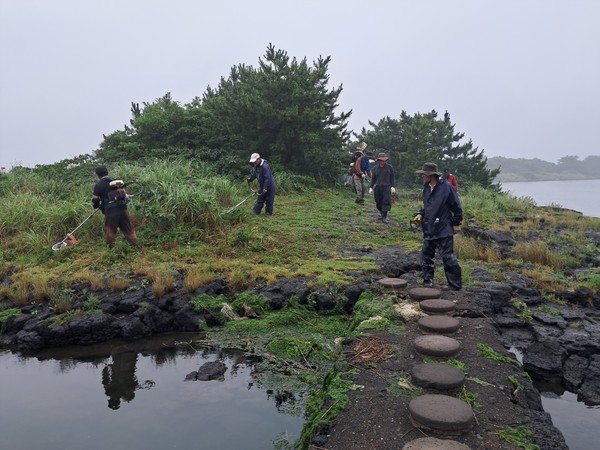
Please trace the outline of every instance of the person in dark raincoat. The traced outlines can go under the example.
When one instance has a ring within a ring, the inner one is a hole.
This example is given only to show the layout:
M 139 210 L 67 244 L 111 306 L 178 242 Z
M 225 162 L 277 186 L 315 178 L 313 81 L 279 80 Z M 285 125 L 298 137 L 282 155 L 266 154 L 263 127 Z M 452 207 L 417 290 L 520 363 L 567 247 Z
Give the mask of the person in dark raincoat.
M 421 223 L 423 234 L 422 259 L 422 274 L 424 286 L 432 286 L 434 277 L 434 256 L 437 251 L 443 262 L 448 288 L 459 291 L 462 287 L 462 273 L 457 256 L 454 252 L 454 234 L 459 233 L 463 217 L 463 213 L 459 197 L 451 184 L 439 176 L 443 175 L 439 172 L 435 163 L 426 163 L 416 173 L 420 175 L 424 183 L 423 190 L 423 208 L 417 212 L 413 220 Z

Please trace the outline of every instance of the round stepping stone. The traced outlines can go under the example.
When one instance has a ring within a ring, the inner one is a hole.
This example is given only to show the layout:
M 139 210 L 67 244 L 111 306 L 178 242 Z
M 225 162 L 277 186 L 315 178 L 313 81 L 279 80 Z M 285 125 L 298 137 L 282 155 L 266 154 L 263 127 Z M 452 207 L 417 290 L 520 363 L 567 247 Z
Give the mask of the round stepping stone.
M 455 339 L 446 336 L 438 335 L 423 335 L 414 339 L 414 344 L 415 350 L 420 354 L 435 357 L 447 357 L 445 358 L 456 356 L 460 350 L 460 343 Z
M 459 320 L 453 317 L 441 315 L 434 315 L 432 316 L 427 316 L 423 317 L 418 320 L 418 325 L 420 329 L 426 332 L 432 333 L 447 334 L 456 332 L 460 328 L 460 324 Z
M 460 434 L 470 429 L 474 422 L 474 417 L 472 409 L 467 403 L 454 397 L 436 394 L 427 394 L 415 398 L 411 400 L 408 407 L 411 420 L 416 427 L 423 428 L 450 433 L 455 433 Z
M 456 305 L 453 301 L 442 299 L 428 299 L 420 302 L 419 304 L 421 309 L 425 312 L 433 314 L 443 314 L 455 311 Z
M 435 363 L 425 363 L 414 366 L 411 372 L 412 382 L 417 385 L 424 388 L 431 388 L 441 390 L 450 390 L 459 388 L 464 385 L 465 374 L 455 367 L 447 364 Z
M 418 287 L 414 288 L 408 289 L 408 293 L 411 298 L 418 301 L 420 300 L 433 299 L 437 299 L 441 297 L 442 293 L 440 289 L 431 288 L 427 287 Z
M 444 439 L 439 439 L 431 437 L 427 437 L 423 438 L 419 438 L 412 441 L 403 446 L 402 450 L 470 450 L 470 447 L 466 445 L 456 441 Z
M 407 284 L 409 283 L 405 280 L 400 278 L 383 278 L 379 280 L 378 279 L 378 283 L 387 288 L 406 288 Z

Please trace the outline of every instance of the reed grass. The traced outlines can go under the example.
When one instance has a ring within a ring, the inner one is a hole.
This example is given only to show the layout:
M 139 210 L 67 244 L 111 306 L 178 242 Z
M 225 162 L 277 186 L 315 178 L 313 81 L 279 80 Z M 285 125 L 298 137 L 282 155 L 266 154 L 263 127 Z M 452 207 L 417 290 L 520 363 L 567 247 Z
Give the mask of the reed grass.
M 112 291 L 123 291 L 129 288 L 130 284 L 130 280 L 128 278 L 118 277 L 111 277 L 107 279 L 107 283 L 109 287 Z

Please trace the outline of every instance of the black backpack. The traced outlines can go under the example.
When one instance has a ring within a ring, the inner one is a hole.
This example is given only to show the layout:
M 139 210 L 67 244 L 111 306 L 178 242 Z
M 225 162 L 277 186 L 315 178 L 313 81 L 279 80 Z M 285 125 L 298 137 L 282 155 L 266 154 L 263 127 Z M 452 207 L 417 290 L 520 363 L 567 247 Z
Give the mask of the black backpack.
M 128 195 L 125 188 L 125 183 L 121 180 L 111 180 L 109 183 L 109 189 L 107 194 L 108 200 L 109 205 L 123 205 L 127 203 L 128 199 Z

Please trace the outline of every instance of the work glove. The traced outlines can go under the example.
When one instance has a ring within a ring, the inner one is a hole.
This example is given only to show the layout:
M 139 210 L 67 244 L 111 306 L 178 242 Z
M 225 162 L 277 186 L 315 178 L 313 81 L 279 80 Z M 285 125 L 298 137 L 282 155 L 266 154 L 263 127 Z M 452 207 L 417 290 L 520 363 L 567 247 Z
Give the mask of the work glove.
M 373 194 L 373 188 L 369 188 L 369 192 L 368 190 L 369 194 Z
M 421 222 L 422 220 L 422 215 L 420 214 L 418 214 L 414 216 L 413 221 L 416 222 Z
M 395 194 L 396 192 L 395 188 L 392 186 L 391 189 L 391 194 Z
M 453 228 L 453 233 L 455 234 L 459 234 L 461 231 L 461 226 L 459 225 L 454 225 Z

